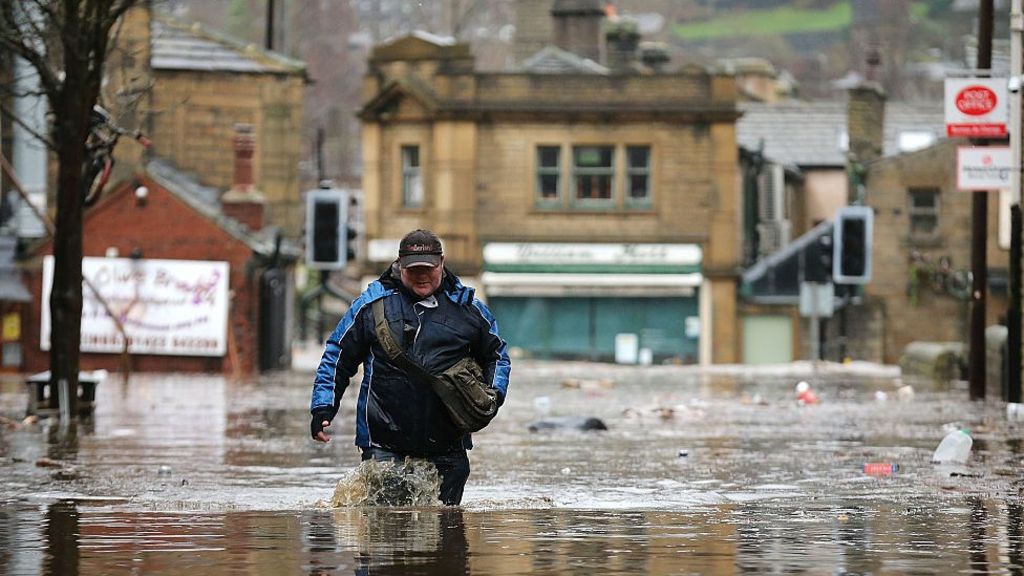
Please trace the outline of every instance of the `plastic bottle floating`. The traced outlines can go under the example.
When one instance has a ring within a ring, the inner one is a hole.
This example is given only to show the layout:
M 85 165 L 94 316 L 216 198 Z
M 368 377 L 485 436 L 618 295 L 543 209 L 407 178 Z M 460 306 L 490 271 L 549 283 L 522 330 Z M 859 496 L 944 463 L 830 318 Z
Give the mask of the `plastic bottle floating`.
M 965 464 L 970 456 L 973 440 L 968 430 L 959 429 L 950 432 L 945 436 L 938 446 L 933 454 L 932 462 L 938 464 Z
M 871 462 L 863 464 L 863 471 L 865 475 L 876 476 L 891 476 L 900 470 L 898 464 L 886 462 Z

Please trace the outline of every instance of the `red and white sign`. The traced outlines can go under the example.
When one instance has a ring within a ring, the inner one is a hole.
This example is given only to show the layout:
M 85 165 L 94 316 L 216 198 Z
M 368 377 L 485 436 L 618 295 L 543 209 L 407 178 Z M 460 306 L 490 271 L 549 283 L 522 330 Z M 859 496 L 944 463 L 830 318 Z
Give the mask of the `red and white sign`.
M 966 191 L 989 191 L 1010 188 L 1010 176 L 1012 168 L 1012 155 L 1009 147 L 976 147 L 964 146 L 957 149 L 957 188 Z
M 1007 78 L 947 78 L 945 82 L 945 116 L 947 135 L 953 137 L 992 138 L 1001 138 L 1007 135 L 1008 110 L 1006 89 Z

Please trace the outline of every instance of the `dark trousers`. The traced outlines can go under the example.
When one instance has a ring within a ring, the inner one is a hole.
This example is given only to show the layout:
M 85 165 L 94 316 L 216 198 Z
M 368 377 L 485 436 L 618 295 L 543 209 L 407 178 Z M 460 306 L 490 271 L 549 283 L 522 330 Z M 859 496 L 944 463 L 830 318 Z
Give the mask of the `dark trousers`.
M 466 450 L 462 449 L 445 454 L 425 457 L 437 468 L 441 481 L 439 499 L 446 505 L 459 505 L 462 499 L 464 488 L 470 472 L 470 466 Z M 378 448 L 361 448 L 363 461 L 369 460 L 397 462 L 403 460 L 407 455 L 397 453 Z

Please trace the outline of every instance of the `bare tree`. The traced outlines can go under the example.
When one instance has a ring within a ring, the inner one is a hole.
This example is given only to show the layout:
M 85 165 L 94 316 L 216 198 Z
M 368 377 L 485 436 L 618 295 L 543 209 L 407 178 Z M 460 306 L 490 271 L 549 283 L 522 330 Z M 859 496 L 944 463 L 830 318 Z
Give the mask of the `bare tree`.
M 129 8 L 145 0 L 0 0 L 0 49 L 26 61 L 38 75 L 40 92 L 47 99 L 52 126 L 49 135 L 40 135 L 57 157 L 56 217 L 53 244 L 55 263 L 53 283 L 49 304 L 51 315 L 51 384 L 66 381 L 71 392 L 77 390 L 80 355 L 82 300 L 82 225 L 83 211 L 82 194 L 83 164 L 86 155 L 85 144 L 90 128 L 90 114 L 99 94 L 114 25 Z M 77 410 L 77 394 L 68 394 L 72 414 Z

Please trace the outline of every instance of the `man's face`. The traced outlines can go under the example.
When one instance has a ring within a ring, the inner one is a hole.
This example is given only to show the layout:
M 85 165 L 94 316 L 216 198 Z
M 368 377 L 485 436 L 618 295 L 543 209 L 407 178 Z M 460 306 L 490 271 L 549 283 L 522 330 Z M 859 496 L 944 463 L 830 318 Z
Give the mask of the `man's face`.
M 402 284 L 412 291 L 422 299 L 434 293 L 440 285 L 443 265 L 443 256 L 440 265 L 436 266 L 415 266 L 407 268 L 400 267 L 400 273 Z

